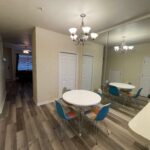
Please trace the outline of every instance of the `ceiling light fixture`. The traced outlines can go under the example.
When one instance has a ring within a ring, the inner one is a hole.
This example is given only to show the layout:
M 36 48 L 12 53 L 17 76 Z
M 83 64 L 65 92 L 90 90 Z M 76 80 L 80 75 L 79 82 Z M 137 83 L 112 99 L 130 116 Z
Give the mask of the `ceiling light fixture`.
M 69 29 L 70 35 L 71 33 L 70 37 L 72 40 L 73 41 L 77 43 L 78 44 L 84 45 L 84 44 L 89 38 L 89 37 L 93 40 L 95 40 L 98 36 L 98 34 L 96 33 L 90 33 L 91 29 L 91 27 L 87 26 L 84 25 L 84 19 L 86 16 L 86 14 L 81 14 L 80 16 L 82 19 L 80 33 L 77 34 L 77 28 L 73 27 Z
M 25 54 L 28 54 L 32 52 L 29 50 L 23 50 L 24 55 Z
M 114 51 L 117 52 L 121 52 L 126 53 L 124 52 L 130 51 L 134 49 L 134 46 L 132 45 L 127 45 L 125 41 L 125 36 L 123 36 L 123 40 L 121 44 L 122 45 L 116 46 L 114 46 Z

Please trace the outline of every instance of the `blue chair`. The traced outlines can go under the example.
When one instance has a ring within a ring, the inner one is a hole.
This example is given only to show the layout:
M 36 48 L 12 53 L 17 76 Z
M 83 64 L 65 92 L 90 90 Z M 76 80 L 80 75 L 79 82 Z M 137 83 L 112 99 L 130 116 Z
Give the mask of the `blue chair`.
M 104 105 L 100 108 L 99 109 L 98 111 L 98 107 L 95 107 L 97 108 L 91 111 L 86 113 L 86 115 L 89 119 L 94 121 L 95 127 L 96 131 L 95 129 L 97 136 L 96 134 L 96 138 L 98 135 L 98 129 L 97 124 L 99 121 L 103 121 L 107 116 L 107 115 L 109 112 L 109 110 L 111 103 L 107 103 L 109 104 Z M 105 123 L 104 121 L 104 123 L 108 134 L 109 136 L 109 131 Z M 97 138 L 96 139 L 96 145 L 97 143 Z
M 141 89 L 138 89 L 137 93 L 132 97 L 135 99 L 137 99 L 140 95 L 143 88 L 139 88 Z
M 139 88 L 136 94 L 134 95 L 129 96 L 131 95 L 128 96 L 131 97 L 132 100 L 138 107 L 139 103 L 138 105 L 138 99 L 140 95 L 143 88 Z
M 55 101 L 56 103 L 56 110 L 60 118 L 61 118 L 66 121 L 68 121 L 77 117 L 77 116 L 75 111 L 70 111 L 66 113 L 65 113 L 61 104 L 59 103 L 61 102 Z
M 111 86 L 110 84 L 109 89 L 109 94 L 113 96 L 120 96 L 120 92 L 118 88 L 114 86 Z
M 118 101 L 120 97 L 121 96 L 120 91 L 117 87 L 109 85 L 109 90 L 108 88 L 109 94 L 111 97 L 111 99 L 114 100 L 110 102 L 114 103 L 112 102 L 117 100 Z
M 62 119 L 63 123 L 64 123 L 76 118 L 77 116 L 76 112 L 74 111 L 70 111 L 66 113 L 64 111 L 62 106 L 60 102 L 56 101 L 55 100 L 56 106 L 56 110 L 60 118 Z M 61 129 L 62 127 L 60 122 L 60 124 Z M 63 132 L 63 129 L 62 130 Z M 63 140 L 63 137 L 62 138 Z

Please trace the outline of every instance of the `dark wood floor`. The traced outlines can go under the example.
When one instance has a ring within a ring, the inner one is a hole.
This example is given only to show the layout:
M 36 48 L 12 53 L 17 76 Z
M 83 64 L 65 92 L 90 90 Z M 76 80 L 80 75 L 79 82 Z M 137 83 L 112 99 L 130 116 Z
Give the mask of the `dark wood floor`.
M 130 108 L 125 107 L 111 108 L 108 116 L 105 121 L 111 133 L 108 137 L 106 128 L 103 123 L 98 123 L 99 130 L 98 141 L 98 145 L 95 144 L 95 135 L 92 129 L 92 126 L 84 126 L 84 131 L 81 137 L 76 134 L 77 128 L 73 122 L 71 125 L 63 125 L 63 129 L 59 127 L 61 122 L 57 114 L 53 103 L 41 106 L 37 106 L 33 104 L 32 97 L 32 89 L 30 83 L 23 84 L 17 83 L 12 83 L 14 84 L 9 84 L 8 93 L 3 112 L 0 116 L 0 150 L 29 150 L 27 149 L 34 150 L 146 150 L 146 148 L 135 140 L 129 131 L 127 126 L 128 122 L 136 112 Z

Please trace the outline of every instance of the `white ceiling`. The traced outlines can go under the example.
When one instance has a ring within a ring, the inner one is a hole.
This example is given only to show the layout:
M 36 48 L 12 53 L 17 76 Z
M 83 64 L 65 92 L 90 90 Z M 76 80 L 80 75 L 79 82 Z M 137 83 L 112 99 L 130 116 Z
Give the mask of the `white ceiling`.
M 0 32 L 3 36 L 6 41 L 16 43 L 22 43 L 27 45 L 31 41 L 29 37 L 33 28 L 33 27 L 37 26 L 52 30 L 66 34 L 68 34 L 68 28 L 74 26 L 79 27 L 81 22 L 80 15 L 83 12 L 87 14 L 87 17 L 84 23 L 92 27 L 93 31 L 99 32 L 116 25 L 134 18 L 150 13 L 150 0 L 0 0 Z
M 97 42 L 99 42 L 103 44 L 106 44 L 107 38 L 108 36 L 108 41 L 109 45 L 116 45 L 120 44 L 123 40 L 123 37 L 126 37 L 124 38 L 126 42 L 126 43 L 131 44 L 141 43 L 146 42 L 150 42 L 150 18 L 136 22 L 132 23 L 125 24 L 127 25 L 122 25 L 117 28 L 116 28 L 113 30 L 109 31 L 109 37 L 107 32 L 99 36 L 99 39 L 98 37 Z

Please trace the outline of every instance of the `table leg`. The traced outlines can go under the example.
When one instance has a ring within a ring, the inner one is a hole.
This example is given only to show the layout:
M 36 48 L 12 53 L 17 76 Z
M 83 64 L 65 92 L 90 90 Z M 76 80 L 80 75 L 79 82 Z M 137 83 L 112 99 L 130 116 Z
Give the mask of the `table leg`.
M 82 128 L 83 118 L 82 114 L 83 114 L 82 110 L 80 110 L 79 115 L 80 116 L 79 119 L 79 136 L 82 136 Z

